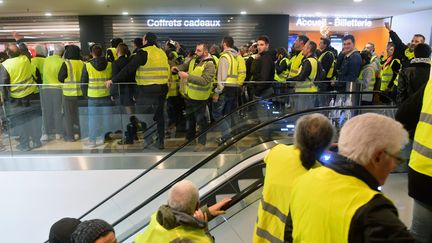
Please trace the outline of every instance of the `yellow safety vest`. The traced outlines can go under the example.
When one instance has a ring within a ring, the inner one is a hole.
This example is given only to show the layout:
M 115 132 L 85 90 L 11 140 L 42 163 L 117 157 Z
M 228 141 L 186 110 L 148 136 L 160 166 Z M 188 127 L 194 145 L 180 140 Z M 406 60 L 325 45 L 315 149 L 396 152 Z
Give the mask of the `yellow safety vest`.
M 88 89 L 88 97 L 94 98 L 98 98 L 110 96 L 110 89 L 106 87 L 105 82 L 106 81 L 110 79 L 111 79 L 112 67 L 112 65 L 109 61 L 105 69 L 106 70 L 100 71 L 96 70 L 91 63 L 85 63 L 89 78 Z
M 207 100 L 210 96 L 212 87 L 212 83 L 211 82 L 206 86 L 202 86 L 191 83 L 186 81 L 185 86 L 184 86 L 180 89 L 185 91 L 180 93 L 184 94 L 183 95 L 193 100 Z M 190 61 L 188 69 L 188 74 L 201 77 L 207 63 L 212 62 L 210 61 L 205 61 L 201 64 L 195 65 L 196 59 L 194 58 Z
M 318 62 L 316 58 L 306 58 L 308 59 L 311 65 L 311 72 L 306 81 L 301 82 L 297 83 L 295 88 L 295 92 L 317 92 L 318 90 L 318 88 L 314 85 L 312 81 L 314 81 L 316 78 L 318 71 Z M 300 72 L 301 70 L 302 66 L 301 68 L 300 66 Z
M 385 91 L 387 89 L 390 82 L 393 76 L 393 72 L 392 67 L 395 61 L 396 62 L 400 64 L 400 60 L 398 59 L 393 59 L 389 65 L 385 66 L 382 67 L 380 74 L 381 78 L 381 82 L 380 89 L 381 91 Z
M 423 103 L 419 122 L 418 122 L 414 138 L 413 149 L 411 153 L 409 164 L 411 168 L 419 173 L 432 177 L 432 141 L 431 137 L 432 131 L 432 69 L 426 86 L 423 98 Z
M 253 241 L 255 243 L 280 242 L 284 242 L 284 236 L 285 224 L 289 211 L 289 202 L 290 194 L 294 180 L 309 171 L 303 167 L 300 158 L 300 150 L 293 145 L 289 146 L 280 144 L 271 149 L 265 158 L 266 170 L 262 199 L 258 208 L 258 218 L 255 227 Z M 320 166 L 316 162 L 315 167 Z
M 226 80 L 224 86 L 231 87 L 238 87 L 242 85 L 244 80 L 242 81 L 239 80 L 239 70 L 240 66 L 239 63 L 239 59 L 229 52 L 222 52 L 220 58 L 224 58 L 227 60 L 229 68 L 228 67 L 228 72 Z
M 177 74 L 171 74 L 168 88 L 169 87 L 167 95 L 167 97 L 174 97 L 179 95 L 179 75 Z
M 302 52 L 300 51 L 298 54 L 291 59 L 291 65 L 288 77 L 293 77 L 297 76 L 300 72 L 300 67 L 302 63 L 304 56 Z
M 184 239 L 191 240 L 191 242 L 204 243 L 213 243 L 212 239 L 206 234 L 205 230 L 189 226 L 178 226 L 170 230 L 165 229 L 162 225 L 160 225 L 156 218 L 156 212 L 151 217 L 150 223 L 143 233 L 137 235 L 134 241 L 136 243 L 168 243 L 177 240 Z
M 108 48 L 107 49 L 106 58 L 108 58 L 108 50 L 111 50 L 112 53 L 114 58 L 114 61 L 118 59 L 117 51 L 116 48 L 112 47 Z
M 414 51 L 410 51 L 408 47 L 407 49 L 405 49 L 404 53 L 406 57 L 410 60 L 414 58 L 415 58 Z
M 146 85 L 163 84 L 167 84 L 169 78 L 170 72 L 170 68 L 167 57 L 164 51 L 159 48 L 155 46 L 148 46 L 142 49 L 142 50 L 147 52 L 147 60 L 146 64 L 139 67 L 136 72 L 136 81 L 138 85 Z
M 366 183 L 352 176 L 342 175 L 327 167 L 312 169 L 301 177 L 294 183 L 290 199 L 290 210 L 293 226 L 293 242 L 347 243 L 352 219 L 356 212 L 360 208 L 370 201 L 378 192 L 370 189 Z
M 373 71 L 372 72 L 372 76 L 373 74 L 372 80 L 371 78 L 369 85 L 368 83 L 367 91 L 373 91 L 374 89 L 375 84 L 376 80 L 376 76 L 374 66 L 373 68 L 372 64 L 367 64 L 369 65 L 364 66 L 361 71 L 359 76 L 358 81 L 361 83 L 363 83 L 363 73 L 367 70 Z
M 36 77 L 36 69 L 38 69 L 42 79 L 43 79 L 44 63 L 46 59 L 45 57 L 33 57 L 31 60 L 31 64 L 33 68 L 33 74 L 35 79 Z
M 246 78 L 246 63 L 244 59 L 241 55 L 237 55 L 238 67 L 238 77 L 237 81 L 240 85 L 244 85 L 243 84 Z
M 336 59 L 333 52 L 329 51 L 327 51 L 321 55 L 318 59 L 318 61 L 322 62 L 323 57 L 328 53 L 330 53 L 332 55 L 333 59 L 332 65 L 331 66 L 327 74 L 326 73 L 326 78 L 332 78 L 334 74 L 334 68 L 336 63 Z
M 66 96 L 73 97 L 82 96 L 81 82 L 81 78 L 84 66 L 85 65 L 83 61 L 79 60 L 65 60 L 65 62 L 67 69 L 68 76 L 67 77 L 64 81 L 63 91 L 63 95 Z
M 285 69 L 282 73 L 278 74 L 277 73 L 276 69 L 275 72 L 274 78 L 276 81 L 284 83 L 288 77 L 289 71 L 289 69 L 287 69 L 289 68 Z M 285 62 L 287 66 L 288 67 L 289 63 L 289 59 L 286 57 L 284 57 L 279 63 Z
M 219 59 L 216 55 L 212 55 L 213 58 L 215 62 L 216 67 L 217 67 L 219 63 Z
M 38 91 L 38 89 L 32 75 L 33 68 L 28 57 L 24 55 L 19 56 L 14 58 L 6 59 L 2 64 L 4 66 L 10 77 L 10 84 L 14 86 L 10 86 L 11 98 L 23 98 L 34 93 Z
M 65 61 L 58 55 L 54 55 L 46 58 L 44 63 L 43 72 L 43 82 L 44 86 L 41 87 L 44 88 L 53 88 L 60 89 L 62 88 L 58 79 L 58 75 L 62 65 Z

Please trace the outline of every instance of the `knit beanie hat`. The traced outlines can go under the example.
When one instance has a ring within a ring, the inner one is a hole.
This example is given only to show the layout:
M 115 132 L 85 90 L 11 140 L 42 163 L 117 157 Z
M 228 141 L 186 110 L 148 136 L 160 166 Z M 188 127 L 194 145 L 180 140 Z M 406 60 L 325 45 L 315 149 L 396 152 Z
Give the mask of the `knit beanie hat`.
M 80 220 L 73 218 L 63 218 L 58 221 L 52 225 L 49 234 L 49 243 L 68 243 L 72 241 L 70 241 L 71 235 L 75 230 L 77 227 L 81 222 Z
M 430 58 L 431 54 L 431 48 L 428 44 L 422 43 L 420 44 L 419 44 L 414 48 L 414 52 L 415 58 Z
M 71 236 L 72 240 L 73 243 L 93 243 L 98 239 L 106 234 L 111 231 L 114 232 L 113 228 L 110 224 L 103 220 L 97 219 L 92 219 L 94 220 L 90 220 L 84 221 L 78 225 L 78 226 Z

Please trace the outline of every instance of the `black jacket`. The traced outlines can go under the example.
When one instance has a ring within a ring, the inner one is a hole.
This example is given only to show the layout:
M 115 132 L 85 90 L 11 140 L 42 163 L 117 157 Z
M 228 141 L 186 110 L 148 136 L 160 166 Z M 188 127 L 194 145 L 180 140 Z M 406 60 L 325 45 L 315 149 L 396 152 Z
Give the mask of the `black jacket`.
M 393 242 L 402 242 L 406 243 L 411 242 L 417 242 L 410 234 L 405 225 L 399 219 L 397 210 L 391 201 L 382 195 L 378 194 L 362 207 L 357 210 L 352 219 L 350 226 L 348 238 L 348 242 L 352 243 L 377 242 Z M 335 154 L 334 160 L 326 166 L 340 174 L 356 177 L 364 182 L 372 189 L 378 191 L 379 183 L 369 172 L 360 165 L 340 155 Z M 292 225 L 291 218 L 289 215 L 285 234 L 285 238 L 288 242 L 292 242 Z
M 397 32 L 391 31 L 389 33 L 391 39 L 395 46 L 394 56 L 402 61 L 401 62 L 401 63 L 403 67 L 408 67 L 410 62 L 410 58 L 409 60 L 405 55 L 405 51 L 408 47 L 407 45 L 403 43 L 403 42 L 396 33 Z
M 322 66 L 325 71 L 326 76 L 334 62 L 337 56 L 337 50 L 335 49 L 331 46 L 330 46 L 323 50 L 320 56 L 321 58 L 321 55 L 324 55 L 321 60 L 321 62 Z M 325 77 L 325 80 L 331 80 L 331 78 L 329 78 Z M 333 75 L 335 73 L 334 71 Z M 328 52 L 329 51 L 331 52 Z
M 397 101 L 399 104 L 406 100 L 407 98 L 411 96 L 423 86 L 429 79 L 430 67 L 430 58 L 425 59 L 421 58 L 414 58 L 411 62 L 408 68 L 403 69 L 399 74 L 398 85 L 398 90 Z
M 256 60 L 256 64 L 253 71 L 252 72 L 253 76 L 253 80 L 258 82 L 262 82 L 264 83 L 255 84 L 254 87 L 255 96 L 256 96 L 260 97 L 263 91 L 267 89 L 272 87 L 272 83 L 268 81 L 274 81 L 275 68 L 274 59 L 275 59 L 273 54 L 270 50 L 266 52 L 262 53 L 258 59 Z

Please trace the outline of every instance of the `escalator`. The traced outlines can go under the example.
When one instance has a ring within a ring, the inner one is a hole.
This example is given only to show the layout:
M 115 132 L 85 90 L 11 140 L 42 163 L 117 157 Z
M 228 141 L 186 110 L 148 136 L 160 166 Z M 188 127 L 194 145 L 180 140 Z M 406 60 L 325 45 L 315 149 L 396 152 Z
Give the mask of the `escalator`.
M 301 115 L 317 112 L 330 116 L 336 112 L 348 114 L 346 119 L 357 114 L 368 112 L 372 112 L 390 115 L 394 113 L 396 107 L 390 106 L 371 106 L 369 107 L 333 107 L 317 108 L 291 114 L 287 114 L 256 125 L 235 135 L 232 140 L 228 141 L 206 156 L 187 170 L 179 171 L 171 175 L 173 179 L 163 178 L 166 183 L 159 183 L 164 185 L 153 194 L 145 199 L 131 210 L 113 220 L 101 217 L 112 223 L 115 228 L 119 242 L 131 242 L 137 232 L 141 231 L 148 223 L 150 216 L 160 205 L 165 203 L 169 188 L 177 182 L 184 179 L 192 180 L 200 189 L 201 201 L 211 204 L 225 196 L 234 197 L 246 190 L 250 190 L 249 185 L 255 185 L 259 188 L 264 174 L 262 161 L 268 149 L 279 143 L 292 144 L 293 130 L 285 130 L 280 127 L 291 127 Z M 237 202 L 233 202 L 226 215 L 218 217 L 210 224 L 210 228 L 214 228 L 215 233 L 226 224 L 225 219 L 231 215 L 243 214 L 244 208 L 252 210 L 249 206 L 256 204 L 259 199 L 260 193 L 252 190 L 255 197 L 249 196 L 247 201 L 242 199 Z M 225 163 L 218 164 L 218 157 L 229 151 L 236 151 L 237 156 L 233 157 Z M 105 210 L 105 216 L 114 214 L 119 215 L 115 210 Z M 274 140 L 261 142 L 260 138 L 270 137 Z M 108 202 L 118 207 L 120 202 L 109 200 Z M 152 188 L 160 182 L 155 181 L 151 184 Z M 96 218 L 91 216 L 91 212 L 85 219 Z M 140 192 L 136 192 L 130 195 L 136 196 Z

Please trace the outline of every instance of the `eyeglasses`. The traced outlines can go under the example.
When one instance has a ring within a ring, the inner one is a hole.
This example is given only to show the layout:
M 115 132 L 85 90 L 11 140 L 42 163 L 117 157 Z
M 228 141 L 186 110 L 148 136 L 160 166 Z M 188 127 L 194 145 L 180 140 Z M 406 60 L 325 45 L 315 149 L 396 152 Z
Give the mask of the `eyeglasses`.
M 397 164 L 401 164 L 405 162 L 406 159 L 403 158 L 396 155 L 394 155 L 388 152 L 389 151 L 384 151 L 384 153 L 385 153 L 389 156 L 393 158 L 397 161 Z

